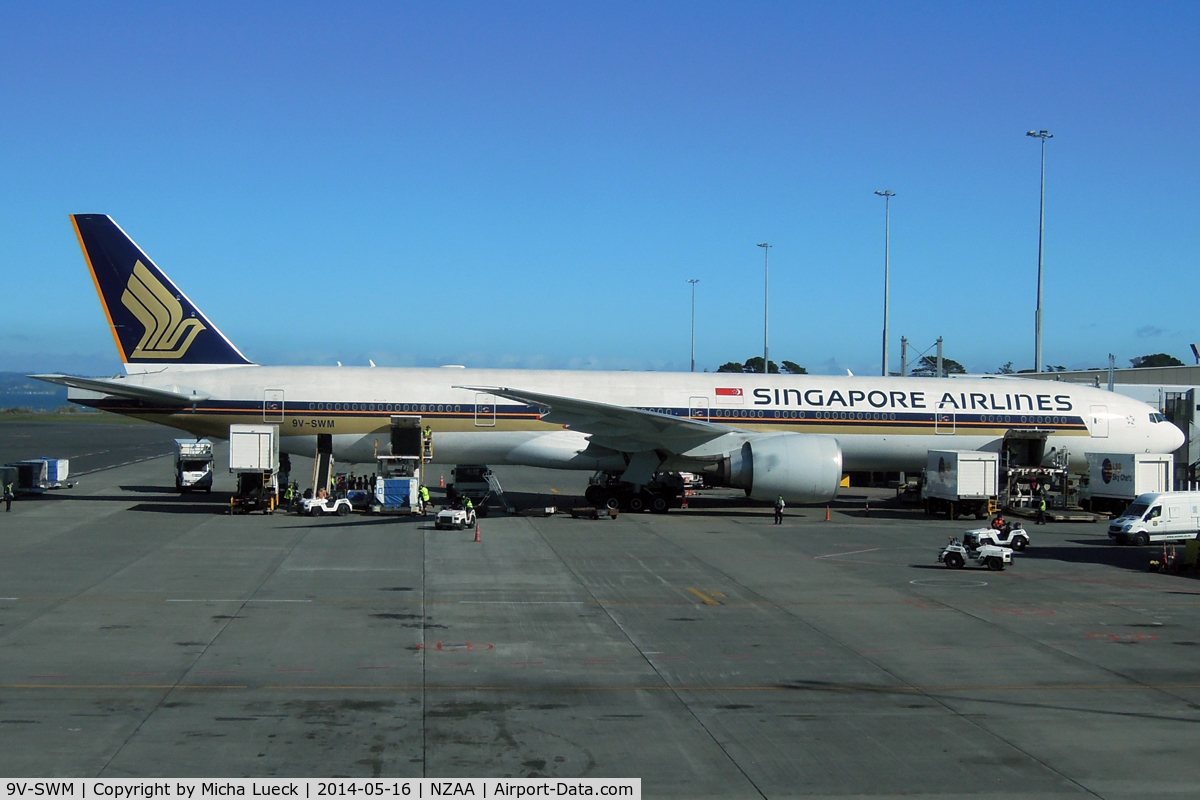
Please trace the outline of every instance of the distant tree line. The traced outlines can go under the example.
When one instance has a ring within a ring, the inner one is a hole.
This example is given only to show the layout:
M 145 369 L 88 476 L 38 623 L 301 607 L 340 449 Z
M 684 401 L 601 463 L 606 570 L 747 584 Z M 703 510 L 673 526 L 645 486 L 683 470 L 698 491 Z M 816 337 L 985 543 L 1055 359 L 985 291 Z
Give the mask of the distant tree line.
M 718 373 L 763 373 L 763 365 L 764 359 L 760 357 L 754 357 L 742 362 L 727 362 L 716 369 Z M 807 374 L 807 369 L 792 361 L 782 360 L 782 374 Z M 781 374 L 780 365 L 773 361 L 769 361 L 769 374 Z
M 1164 352 L 1136 357 L 1129 360 L 1133 368 L 1173 366 L 1183 366 L 1184 362 Z M 759 355 L 742 362 L 727 362 L 716 369 L 717 373 L 763 373 L 763 358 Z M 937 360 L 935 356 L 925 355 L 910 370 L 910 375 L 917 377 L 937 377 Z M 795 375 L 808 374 L 807 369 L 792 361 L 784 360 L 778 364 L 774 361 L 769 361 L 769 374 L 791 374 Z M 960 362 L 943 356 L 941 377 L 958 374 L 968 374 L 965 368 Z M 1016 370 L 1013 366 L 1013 361 L 1009 361 L 997 368 L 994 374 L 1007 375 L 1033 373 L 1033 369 Z M 1065 372 L 1067 367 L 1060 365 L 1044 365 L 1043 370 L 1048 373 Z M 1104 369 L 1099 367 L 1089 369 Z
M 1162 353 L 1158 353 L 1136 357 L 1130 360 L 1131 365 L 1135 368 L 1177 366 L 1183 366 L 1184 362 L 1168 354 Z

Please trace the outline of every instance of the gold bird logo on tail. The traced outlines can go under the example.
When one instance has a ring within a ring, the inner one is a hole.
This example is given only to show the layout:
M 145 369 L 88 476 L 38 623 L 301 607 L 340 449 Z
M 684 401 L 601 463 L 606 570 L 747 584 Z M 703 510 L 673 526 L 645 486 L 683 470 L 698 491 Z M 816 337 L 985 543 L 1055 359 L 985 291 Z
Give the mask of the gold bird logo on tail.
M 143 325 L 145 331 L 129 359 L 143 358 L 176 359 L 184 356 L 198 334 L 206 327 L 195 318 L 186 318 L 179 300 L 172 296 L 158 279 L 138 259 L 122 296 L 122 303 Z

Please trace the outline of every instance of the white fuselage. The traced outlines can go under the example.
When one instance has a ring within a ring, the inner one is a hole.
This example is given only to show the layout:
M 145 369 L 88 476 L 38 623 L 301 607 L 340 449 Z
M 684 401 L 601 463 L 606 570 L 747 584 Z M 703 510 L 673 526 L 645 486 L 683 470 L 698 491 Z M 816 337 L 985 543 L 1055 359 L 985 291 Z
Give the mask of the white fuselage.
M 710 421 L 742 432 L 828 434 L 838 439 L 846 470 L 920 471 L 930 449 L 997 450 L 1009 429 L 1048 430 L 1047 449 L 1068 450 L 1073 470 L 1085 469 L 1084 453 L 1169 453 L 1182 444 L 1183 434 L 1168 422 L 1156 421 L 1155 410 L 1141 402 L 1088 386 L 1004 378 L 922 378 L 694 373 L 486 370 L 449 368 L 251 367 L 176 368 L 127 375 L 120 381 L 206 398 L 185 409 L 72 390 L 72 400 L 116 412 L 145 418 L 202 436 L 226 437 L 231 423 L 279 423 L 285 453 L 313 455 L 317 434 L 331 434 L 337 460 L 364 463 L 386 452 L 391 415 L 417 416 L 434 431 L 434 461 L 441 463 L 509 464 L 570 469 L 623 469 L 620 456 L 588 449 L 589 435 L 540 420 L 540 409 L 456 386 L 507 387 Z M 685 452 L 670 461 L 675 469 L 688 462 Z

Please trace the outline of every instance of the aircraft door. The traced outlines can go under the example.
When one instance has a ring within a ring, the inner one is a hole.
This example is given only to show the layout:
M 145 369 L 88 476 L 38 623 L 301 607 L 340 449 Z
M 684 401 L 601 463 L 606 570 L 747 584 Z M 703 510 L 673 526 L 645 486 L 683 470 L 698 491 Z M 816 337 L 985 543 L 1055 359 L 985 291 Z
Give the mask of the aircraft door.
M 284 390 L 272 389 L 264 389 L 263 410 L 263 421 L 267 423 L 282 423 L 284 418 Z
M 475 427 L 494 427 L 496 423 L 496 396 L 489 393 L 477 393 L 475 397 Z
M 1096 438 L 1107 438 L 1109 435 L 1109 422 L 1106 405 L 1092 405 L 1090 408 L 1091 426 L 1091 435 Z
M 935 434 L 955 434 L 956 412 L 952 411 L 939 410 L 935 412 Z
M 709 401 L 706 396 L 694 396 L 689 398 L 689 406 L 688 415 L 690 419 L 705 421 L 710 421 Z

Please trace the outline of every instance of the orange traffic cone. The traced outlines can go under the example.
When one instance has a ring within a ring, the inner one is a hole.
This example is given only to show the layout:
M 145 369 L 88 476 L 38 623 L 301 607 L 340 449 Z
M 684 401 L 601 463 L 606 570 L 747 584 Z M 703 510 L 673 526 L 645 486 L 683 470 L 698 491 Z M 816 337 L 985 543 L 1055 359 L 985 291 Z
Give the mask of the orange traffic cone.
M 444 478 L 444 474 L 443 476 L 440 476 L 439 484 L 440 488 L 445 488 Z
M 830 516 L 830 508 L 827 504 L 825 521 L 830 521 L 831 517 Z
M 479 523 L 477 522 L 474 541 L 477 543 L 481 543 L 481 531 Z
M 688 509 L 688 494 L 685 490 L 682 501 L 681 509 Z

